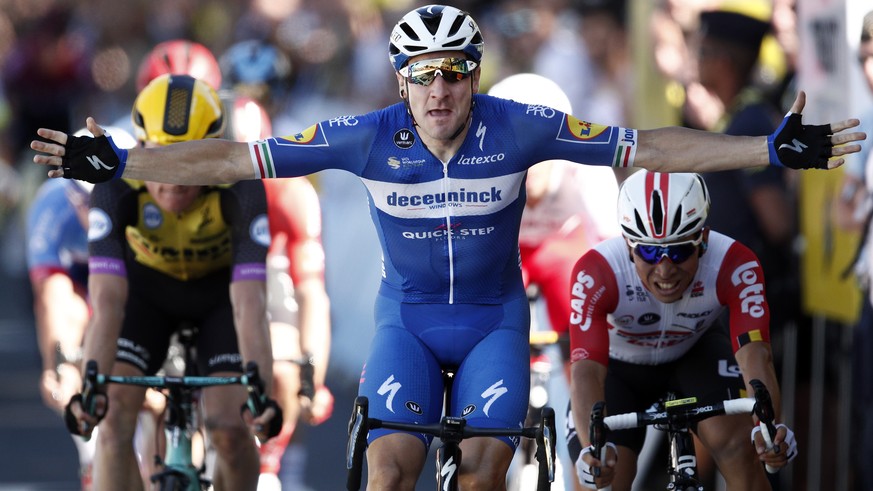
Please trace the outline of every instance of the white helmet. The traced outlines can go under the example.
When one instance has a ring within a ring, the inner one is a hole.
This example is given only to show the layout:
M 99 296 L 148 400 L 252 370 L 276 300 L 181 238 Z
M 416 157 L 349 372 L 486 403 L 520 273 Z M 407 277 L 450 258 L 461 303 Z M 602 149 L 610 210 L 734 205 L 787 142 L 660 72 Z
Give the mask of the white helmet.
M 469 14 L 454 7 L 441 5 L 428 5 L 409 12 L 395 25 L 390 36 L 389 45 L 389 59 L 397 72 L 405 66 L 409 58 L 421 54 L 442 51 L 463 51 L 470 60 L 480 64 L 484 48 L 484 42 L 477 24 Z
M 103 126 L 104 132 L 112 137 L 112 140 L 119 149 L 129 149 L 134 147 L 137 143 L 133 136 L 127 131 L 122 128 L 114 126 Z M 92 191 L 94 184 L 84 181 L 74 179 L 73 182 L 78 185 L 81 190 L 87 193 Z M 74 133 L 73 136 L 80 137 L 93 137 L 92 133 L 85 126 Z
M 556 82 L 546 77 L 531 73 L 522 73 L 509 76 L 497 83 L 489 90 L 488 94 L 497 97 L 514 100 L 521 103 L 548 106 L 568 114 L 572 113 L 572 105 L 567 95 Z
M 703 228 L 710 206 L 709 194 L 703 179 L 700 175 L 693 173 L 661 173 L 642 170 L 634 173 L 625 180 L 619 190 L 618 209 L 618 220 L 624 236 L 630 240 L 656 244 L 674 242 L 678 239 L 685 238 Z

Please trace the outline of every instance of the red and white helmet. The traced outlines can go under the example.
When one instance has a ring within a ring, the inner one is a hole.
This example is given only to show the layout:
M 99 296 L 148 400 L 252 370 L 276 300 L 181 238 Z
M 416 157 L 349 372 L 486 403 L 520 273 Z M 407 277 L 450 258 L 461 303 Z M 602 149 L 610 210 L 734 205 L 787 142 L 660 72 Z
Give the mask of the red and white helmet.
M 180 39 L 159 43 L 147 54 L 140 64 L 138 71 L 136 82 L 138 93 L 152 80 L 163 74 L 185 74 L 204 81 L 217 91 L 221 87 L 222 77 L 219 64 L 213 53 L 203 45 L 196 42 Z
M 668 243 L 683 239 L 703 228 L 710 206 L 710 197 L 703 179 L 700 175 L 693 173 L 661 173 L 642 170 L 634 173 L 623 182 L 619 190 L 618 209 L 618 219 L 623 235 L 632 241 L 656 244 Z

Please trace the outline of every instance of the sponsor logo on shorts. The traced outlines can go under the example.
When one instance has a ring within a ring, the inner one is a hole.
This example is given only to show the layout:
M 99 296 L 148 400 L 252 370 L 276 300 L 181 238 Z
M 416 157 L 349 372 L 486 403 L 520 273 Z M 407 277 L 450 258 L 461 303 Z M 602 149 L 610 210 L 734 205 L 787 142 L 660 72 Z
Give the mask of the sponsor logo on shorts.
M 417 415 L 419 415 L 423 414 L 423 410 L 421 406 L 418 404 L 412 401 L 408 401 L 405 405 L 407 409 Z

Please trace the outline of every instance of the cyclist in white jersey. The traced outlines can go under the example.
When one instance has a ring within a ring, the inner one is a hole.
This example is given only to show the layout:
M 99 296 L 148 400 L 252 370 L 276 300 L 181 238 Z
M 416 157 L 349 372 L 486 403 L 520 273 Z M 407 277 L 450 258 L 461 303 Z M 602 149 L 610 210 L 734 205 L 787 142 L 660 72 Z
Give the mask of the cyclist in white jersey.
M 442 409 L 442 368 L 456 368 L 451 406 L 473 426 L 516 427 L 525 419 L 529 381 L 529 310 L 518 263 L 518 230 L 525 199 L 524 182 L 527 168 L 543 160 L 562 159 L 592 165 L 635 166 L 670 172 L 716 170 L 769 165 L 828 168 L 843 164 L 843 155 L 859 151 L 863 132 L 843 133 L 859 123 L 852 119 L 821 126 L 802 125 L 800 113 L 806 101 L 802 91 L 783 124 L 771 137 L 733 137 L 676 127 L 642 131 L 594 124 L 547 107 L 515 103 L 478 93 L 484 41 L 477 24 L 467 13 L 450 6 L 430 5 L 408 12 L 391 31 L 389 53 L 402 102 L 364 115 L 332 118 L 291 135 L 242 144 L 228 141 L 184 143 L 158 149 L 117 150 L 92 118 L 86 120 L 96 139 L 70 139 L 65 133 L 42 128 L 32 143 L 35 164 L 62 166 L 48 176 L 104 180 L 121 177 L 194 184 L 304 175 L 335 167 L 360 176 L 369 194 L 370 209 L 383 251 L 383 276 L 376 308 L 376 331 L 359 391 L 370 399 L 373 417 L 419 423 L 437 423 Z M 412 489 L 425 463 L 427 440 L 411 433 L 370 431 L 368 487 L 375 489 Z M 479 438 L 463 441 L 463 465 L 459 470 L 462 488 L 504 489 L 506 472 L 516 443 L 507 439 Z
M 645 429 L 611 432 L 606 465 L 591 455 L 588 425 L 592 405 L 605 399 L 608 414 L 643 411 L 669 391 L 713 403 L 742 396 L 743 380 L 760 379 L 770 391 L 778 418 L 780 397 L 769 341 L 769 309 L 764 293 L 764 273 L 754 253 L 742 244 L 705 226 L 710 204 L 704 180 L 697 174 L 666 174 L 643 171 L 632 174 L 619 189 L 618 218 L 623 236 L 604 241 L 580 258 L 573 270 L 571 328 L 571 404 L 574 426 L 567 438 L 571 454 L 577 461 L 577 473 L 581 483 L 593 489 L 612 485 L 615 491 L 630 490 L 636 473 L 636 461 L 645 436 Z M 780 423 L 774 441 L 776 451 L 765 451 L 762 437 L 754 433 L 752 417 L 743 415 L 714 417 L 699 423 L 694 431 L 712 455 L 730 490 L 770 490 L 761 461 L 780 468 L 798 454 L 792 430 Z M 716 321 L 726 308 L 730 317 L 729 333 Z M 601 467 L 602 476 L 594 480 L 592 466 Z

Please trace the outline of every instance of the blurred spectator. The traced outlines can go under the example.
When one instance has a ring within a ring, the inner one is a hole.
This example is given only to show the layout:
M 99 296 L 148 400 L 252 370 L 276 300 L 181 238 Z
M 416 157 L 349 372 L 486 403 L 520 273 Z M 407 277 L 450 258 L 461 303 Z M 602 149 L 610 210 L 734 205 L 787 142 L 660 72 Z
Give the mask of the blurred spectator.
M 796 232 L 793 201 L 785 182 L 787 171 L 773 166 L 764 168 L 703 174 L 714 204 L 730 202 L 732 206 L 714 206 L 709 218 L 713 228 L 720 230 L 750 247 L 760 259 L 767 277 L 768 301 L 773 308 L 773 329 L 799 314 L 796 263 L 789 252 Z M 762 41 L 770 29 L 769 14 L 763 19 L 748 13 L 724 9 L 703 11 L 700 16 L 699 39 L 695 46 L 697 51 L 697 72 L 700 84 L 724 106 L 724 113 L 713 128 L 705 128 L 733 135 L 761 136 L 772 133 L 781 117 L 781 111 L 770 103 L 760 88 L 752 83 Z M 687 96 L 691 105 L 694 94 L 690 91 Z
M 74 22 L 73 7 L 66 3 L 57 3 L 51 11 L 27 25 L 6 59 L 1 72 L 3 89 L 10 104 L 13 115 L 9 133 L 9 143 L 8 159 L 15 163 L 20 157 L 20 153 L 29 149 L 29 144 L 39 127 L 56 127 L 72 133 L 71 120 L 73 105 L 91 86 L 90 71 L 90 59 L 92 54 L 83 25 Z
M 835 215 L 838 223 L 845 228 L 858 230 L 862 232 L 858 261 L 854 266 L 861 282 L 864 293 L 860 317 L 856 325 L 852 347 L 853 363 L 853 400 L 852 427 L 854 439 L 851 445 L 854 461 L 856 490 L 865 489 L 866 483 L 873 482 L 873 471 L 868 460 L 873 453 L 873 415 L 869 409 L 873 401 L 873 316 L 873 289 L 870 284 L 873 273 L 873 259 L 871 249 L 873 231 L 870 226 L 873 213 L 873 155 L 868 144 L 863 147 L 861 153 L 847 164 L 843 185 Z M 869 88 L 873 93 L 873 10 L 864 15 L 857 59 Z M 869 139 L 873 125 L 873 109 L 860 119 Z

